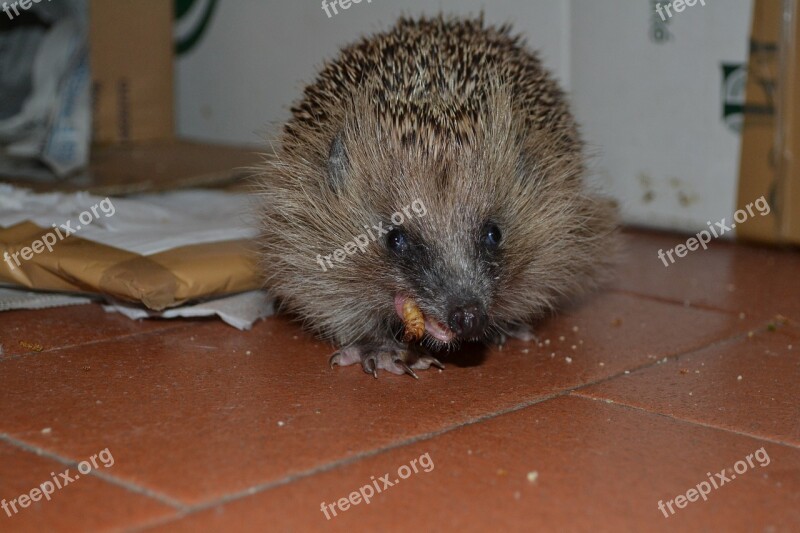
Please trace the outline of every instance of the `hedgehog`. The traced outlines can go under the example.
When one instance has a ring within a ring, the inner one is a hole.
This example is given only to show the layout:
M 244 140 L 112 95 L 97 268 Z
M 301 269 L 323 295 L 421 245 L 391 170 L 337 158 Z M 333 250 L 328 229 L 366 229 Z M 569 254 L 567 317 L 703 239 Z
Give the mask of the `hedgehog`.
M 322 66 L 321 71 L 295 104 L 257 178 L 260 222 L 259 251 L 267 291 L 309 328 L 335 344 L 330 367 L 357 364 L 377 378 L 379 370 L 418 377 L 416 371 L 443 366 L 436 355 L 469 340 L 502 346 L 508 338 L 534 339 L 531 326 L 565 304 L 601 286 L 612 269 L 617 230 L 617 207 L 587 184 L 585 147 L 563 91 L 521 37 L 513 34 L 509 25 L 488 26 L 482 18 L 437 17 L 402 18 L 390 29 L 359 39 Z M 419 310 L 419 332 L 404 337 L 404 309 Z

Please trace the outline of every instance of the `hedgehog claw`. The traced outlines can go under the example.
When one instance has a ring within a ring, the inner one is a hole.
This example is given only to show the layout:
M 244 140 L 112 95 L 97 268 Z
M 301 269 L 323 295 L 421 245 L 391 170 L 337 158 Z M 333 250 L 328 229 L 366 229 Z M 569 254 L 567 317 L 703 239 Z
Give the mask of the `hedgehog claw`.
M 377 365 L 374 356 L 370 356 L 362 359 L 362 367 L 365 373 L 373 374 L 373 377 L 377 379 L 378 375 L 377 374 Z
M 419 379 L 418 375 L 401 359 L 397 358 L 392 361 L 397 365 L 400 366 L 405 372 L 406 373 L 410 375 L 414 378 L 418 380 Z
M 421 358 L 421 360 L 427 358 L 430 364 L 431 365 L 436 367 L 441 370 L 444 370 L 445 368 L 444 364 L 434 357 L 430 356 L 425 356 Z

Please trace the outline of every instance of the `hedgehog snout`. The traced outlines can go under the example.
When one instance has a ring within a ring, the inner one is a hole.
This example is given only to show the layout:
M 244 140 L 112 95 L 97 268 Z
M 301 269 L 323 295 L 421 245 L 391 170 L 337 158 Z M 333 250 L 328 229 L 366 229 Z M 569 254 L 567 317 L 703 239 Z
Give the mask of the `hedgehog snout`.
M 462 304 L 458 304 L 451 306 L 447 316 L 447 323 L 451 330 L 457 335 L 462 338 L 472 338 L 481 336 L 486 328 L 488 323 L 488 316 L 482 305 L 477 302 L 473 301 Z

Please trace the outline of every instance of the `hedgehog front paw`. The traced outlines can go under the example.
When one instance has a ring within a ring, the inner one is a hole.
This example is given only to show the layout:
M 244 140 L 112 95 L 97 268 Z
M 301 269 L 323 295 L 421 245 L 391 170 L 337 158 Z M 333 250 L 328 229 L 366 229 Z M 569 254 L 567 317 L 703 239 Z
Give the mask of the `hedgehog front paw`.
M 339 350 L 330 357 L 329 362 L 331 369 L 335 366 L 348 366 L 353 364 L 360 363 L 364 372 L 372 375 L 377 378 L 379 369 L 398 375 L 408 374 L 418 380 L 418 376 L 413 370 L 425 370 L 433 366 L 444 370 L 444 365 L 437 359 L 430 355 L 416 352 L 408 347 L 395 343 L 387 343 L 378 345 L 372 344 L 350 345 Z

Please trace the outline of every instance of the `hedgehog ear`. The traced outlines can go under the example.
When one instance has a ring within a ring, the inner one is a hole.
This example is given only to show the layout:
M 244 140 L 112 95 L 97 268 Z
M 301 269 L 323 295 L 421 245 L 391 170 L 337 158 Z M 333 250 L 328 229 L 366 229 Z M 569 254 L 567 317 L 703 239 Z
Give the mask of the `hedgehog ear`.
M 349 166 L 349 162 L 343 139 L 343 132 L 339 132 L 334 138 L 331 143 L 328 159 L 328 178 L 329 184 L 334 192 L 340 192 L 344 184 Z

